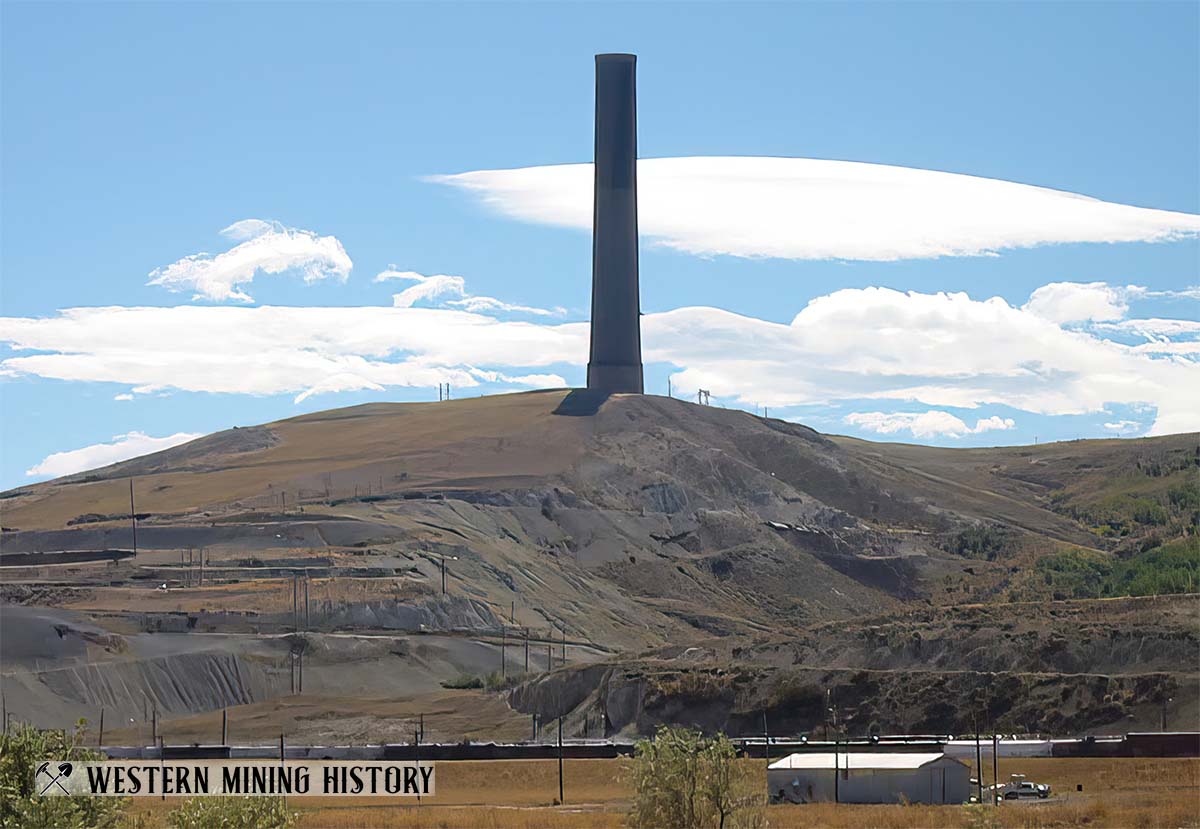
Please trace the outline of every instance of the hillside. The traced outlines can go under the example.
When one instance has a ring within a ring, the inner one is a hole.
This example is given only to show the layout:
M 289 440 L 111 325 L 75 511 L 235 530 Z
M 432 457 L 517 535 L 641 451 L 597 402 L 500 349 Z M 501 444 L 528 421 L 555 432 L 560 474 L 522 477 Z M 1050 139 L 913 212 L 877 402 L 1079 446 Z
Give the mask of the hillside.
M 1112 575 L 1129 561 L 1172 562 L 1188 592 L 1196 516 L 1197 435 L 986 449 L 941 449 L 830 437 L 793 423 L 653 396 L 591 397 L 585 392 L 547 391 L 436 403 L 366 405 L 221 432 L 153 455 L 3 493 L 4 684 L 10 708 L 49 722 L 108 706 L 136 719 L 145 713 L 127 689 L 139 688 L 170 716 L 188 716 L 230 704 L 256 705 L 290 692 L 292 652 L 305 652 L 305 692 L 363 697 L 430 694 L 462 674 L 525 672 L 527 635 L 530 673 L 556 667 L 533 683 L 599 666 L 650 664 L 667 671 L 678 658 L 715 670 L 744 669 L 755 688 L 780 669 L 883 670 L 908 678 L 930 670 L 1139 676 L 1147 700 L 1170 686 L 1179 705 L 1195 705 L 1195 680 L 1139 652 L 1100 648 L 1090 627 L 1033 619 L 1034 653 L 1003 667 L 1018 646 L 999 648 L 990 660 L 958 645 L 953 608 L 1015 600 L 1091 599 L 1138 582 Z M 1124 635 L 1196 644 L 1196 598 L 1190 595 L 1166 627 L 1135 613 L 1110 611 Z M 945 644 L 936 660 L 863 637 L 863 618 Z M 1080 697 L 1078 723 L 1103 723 L 1115 711 L 1101 695 Z M 131 476 L 138 504 L 138 555 L 113 552 L 133 546 L 127 511 Z M 1099 581 L 1074 576 L 1078 560 L 1109 568 Z M 517 703 L 547 713 L 535 692 L 517 689 Z M 1087 624 L 1102 624 L 1111 609 L 1098 602 Z M 293 596 L 308 593 L 307 611 L 293 616 Z M 1150 703 L 1130 700 L 1129 711 L 1150 717 Z M 1051 657 L 1061 639 L 1074 660 Z M 1174 538 L 1180 553 L 1157 552 Z M 636 717 L 611 728 L 640 728 Z

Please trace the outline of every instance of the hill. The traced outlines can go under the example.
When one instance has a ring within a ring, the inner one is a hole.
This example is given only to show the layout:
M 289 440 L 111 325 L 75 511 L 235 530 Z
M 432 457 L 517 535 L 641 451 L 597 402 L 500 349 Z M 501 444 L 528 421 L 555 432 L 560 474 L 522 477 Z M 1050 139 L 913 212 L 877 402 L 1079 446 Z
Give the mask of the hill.
M 1165 583 L 1187 593 L 1195 552 L 1197 435 L 985 449 L 941 449 L 825 436 L 798 424 L 665 398 L 550 391 L 423 404 L 371 404 L 221 432 L 159 453 L 2 494 L 5 570 L 6 693 L 47 722 L 107 705 L 136 717 L 143 704 L 125 689 L 142 688 L 164 711 L 180 717 L 232 703 L 253 705 L 291 691 L 293 653 L 306 653 L 305 691 L 372 697 L 430 693 L 461 675 L 543 673 L 513 691 L 515 707 L 549 713 L 537 686 L 565 682 L 576 689 L 584 726 L 600 668 L 650 672 L 743 670 L 750 700 L 769 693 L 780 669 L 880 670 L 893 682 L 940 672 L 995 672 L 1009 659 L 1016 675 L 1125 675 L 1145 698 L 1117 716 L 1104 693 L 1080 697 L 1075 724 L 1150 715 L 1154 695 L 1173 694 L 1179 705 L 1195 705 L 1195 681 L 1132 649 L 1101 654 L 1093 628 L 1111 613 L 1097 597 L 1146 582 L 1119 576 L 1147 555 L 1141 569 L 1170 566 L 1182 574 Z M 1073 622 L 1035 613 L 1024 638 L 1000 635 L 989 659 L 962 645 L 954 617 L 963 607 L 1029 600 L 1038 608 L 1057 597 L 1096 605 Z M 1173 613 L 1168 622 L 1110 609 L 1123 634 L 1196 644 L 1196 614 Z M 881 624 L 897 635 L 940 641 L 938 660 L 924 668 L 893 639 L 872 640 Z M 127 505 L 132 477 L 138 510 L 138 554 L 86 553 L 132 547 Z M 1079 561 L 1109 568 L 1101 580 L 1074 577 Z M 619 692 L 645 701 L 650 685 L 635 683 Z M 638 729 L 650 722 L 634 717 L 608 726 Z M 1051 658 L 1060 639 L 1074 660 Z M 914 725 L 882 705 L 879 715 Z

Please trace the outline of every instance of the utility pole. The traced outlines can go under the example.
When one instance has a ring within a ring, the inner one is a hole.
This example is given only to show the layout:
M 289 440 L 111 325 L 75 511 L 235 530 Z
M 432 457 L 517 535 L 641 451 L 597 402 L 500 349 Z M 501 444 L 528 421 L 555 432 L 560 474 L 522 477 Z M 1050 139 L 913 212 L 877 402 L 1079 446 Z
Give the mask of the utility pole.
M 982 804 L 982 765 L 980 736 L 978 726 L 977 717 L 973 717 L 973 725 L 975 733 L 976 761 L 977 783 L 977 802 Z
M 446 593 L 446 559 L 445 554 L 441 554 L 441 591 L 444 596 Z
M 423 735 L 418 732 L 414 732 L 414 760 L 419 770 L 420 762 L 420 746 Z M 420 795 L 418 791 L 417 797 L 418 805 L 420 804 Z
M 562 637 L 562 642 L 561 663 L 564 667 L 566 664 L 566 645 L 565 628 L 561 631 Z
M 227 708 L 223 708 L 222 713 L 221 743 L 223 745 L 228 745 L 227 714 Z
M 310 629 L 310 609 L 309 586 L 309 578 L 306 570 L 304 580 L 305 626 L 306 631 Z
M 837 735 L 835 731 L 835 769 L 834 784 L 835 804 L 840 802 L 840 745 Z
M 130 516 L 132 532 L 132 542 L 134 558 L 136 559 L 137 551 L 137 521 L 134 497 L 134 484 L 133 477 L 130 477 L 129 482 L 130 512 Z
M 502 679 L 506 677 L 506 629 L 504 625 L 502 625 L 501 630 L 501 673 Z
M 563 751 L 562 728 L 562 716 L 558 717 L 558 761 L 559 783 L 559 803 L 563 804 L 565 800 L 564 795 L 563 768 Z
M 999 793 L 998 766 L 999 736 L 993 732 L 993 783 L 994 781 L 992 802 L 995 806 L 1000 803 Z
M 829 738 L 829 719 L 832 712 L 831 697 L 831 689 L 826 689 L 826 702 L 825 713 L 823 720 L 824 740 L 827 742 Z
M 101 707 L 99 721 L 99 730 L 97 742 L 97 746 L 99 747 L 103 745 L 104 724 L 105 711 L 104 707 Z
M 529 633 L 528 628 L 524 628 L 524 671 L 527 675 L 529 671 Z

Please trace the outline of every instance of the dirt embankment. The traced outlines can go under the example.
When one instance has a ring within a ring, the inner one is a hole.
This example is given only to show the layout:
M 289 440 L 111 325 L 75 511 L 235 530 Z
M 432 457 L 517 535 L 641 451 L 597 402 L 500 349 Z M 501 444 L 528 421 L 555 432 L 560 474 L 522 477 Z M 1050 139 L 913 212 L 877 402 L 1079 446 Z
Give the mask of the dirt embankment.
M 517 709 L 552 717 L 562 715 L 576 728 L 587 719 L 606 723 L 607 731 L 646 734 L 662 723 L 678 723 L 736 734 L 761 734 L 764 713 L 772 731 L 812 732 L 834 719 L 850 733 L 866 734 L 874 727 L 895 733 L 962 733 L 976 717 L 1007 732 L 1083 733 L 1098 729 L 1114 731 L 1158 727 L 1164 701 L 1192 723 L 1200 713 L 1200 679 L 1191 667 L 1200 648 L 1200 595 L 951 608 L 926 608 L 901 615 L 822 625 L 748 643 L 717 637 L 700 646 L 668 646 L 639 659 L 609 661 L 580 670 L 562 670 L 533 679 L 512 691 L 509 702 Z
M 1163 673 L 1119 675 L 950 671 L 887 671 L 852 669 L 674 667 L 648 662 L 561 670 L 531 681 L 511 691 L 508 702 L 517 710 L 547 719 L 562 715 L 570 734 L 596 734 L 602 722 L 605 734 L 652 734 L 659 725 L 674 724 L 750 737 L 762 733 L 764 717 L 772 733 L 818 734 L 832 721 L 834 731 L 857 735 L 873 732 L 958 734 L 970 732 L 976 717 L 1003 732 L 1069 734 L 1151 727 L 1156 723 L 1163 698 L 1179 700 L 1181 710 L 1194 712 L 1200 702 L 1200 681 L 1185 675 Z M 827 713 L 828 702 L 836 713 Z

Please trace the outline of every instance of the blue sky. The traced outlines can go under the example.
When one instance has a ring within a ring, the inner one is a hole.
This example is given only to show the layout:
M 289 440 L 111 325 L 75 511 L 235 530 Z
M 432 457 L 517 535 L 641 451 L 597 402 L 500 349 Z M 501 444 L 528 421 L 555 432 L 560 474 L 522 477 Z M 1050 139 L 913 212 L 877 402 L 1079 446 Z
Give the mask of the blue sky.
M 467 396 L 584 379 L 578 323 L 588 318 L 590 237 L 556 206 L 588 204 L 566 171 L 524 170 L 591 161 L 593 53 L 624 50 L 639 54 L 639 144 L 643 159 L 708 158 L 679 168 L 643 167 L 642 303 L 646 321 L 647 390 L 710 388 L 724 406 L 756 407 L 833 432 L 955 446 L 1195 430 L 1197 372 L 1200 266 L 1200 7 L 1193 3 L 749 4 L 3 4 L 2 179 L 1 485 L 6 488 L 164 444 L 150 442 L 372 400 L 431 400 L 443 375 Z M 244 244 L 291 267 L 233 285 L 252 301 L 195 290 L 195 253 L 218 255 Z M 900 186 L 885 167 L 764 167 L 764 178 L 745 177 L 732 157 L 850 161 L 970 175 L 968 181 L 920 174 Z M 1077 216 L 1077 199 L 1044 200 L 1041 191 L 998 189 L 983 178 L 1087 195 L 1112 207 Z M 463 277 L 460 283 L 375 278 L 387 271 Z M 442 182 L 428 177 L 514 169 L 515 175 Z M 548 314 L 464 304 L 472 297 L 552 311 Z M 393 295 L 423 285 L 430 295 L 398 310 Z M 177 262 L 175 288 L 148 282 Z M 242 225 L 238 239 L 219 231 L 249 218 L 276 224 Z M 905 243 L 900 254 L 878 241 L 890 232 Z M 295 316 L 297 307 L 346 311 Z M 701 187 L 698 200 L 670 188 Z M 796 173 L 782 194 L 770 184 Z

